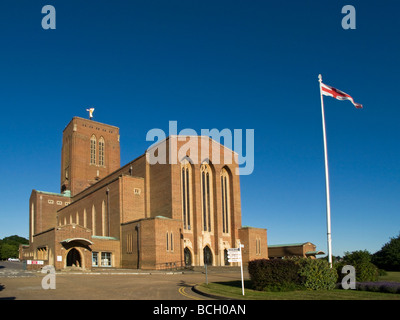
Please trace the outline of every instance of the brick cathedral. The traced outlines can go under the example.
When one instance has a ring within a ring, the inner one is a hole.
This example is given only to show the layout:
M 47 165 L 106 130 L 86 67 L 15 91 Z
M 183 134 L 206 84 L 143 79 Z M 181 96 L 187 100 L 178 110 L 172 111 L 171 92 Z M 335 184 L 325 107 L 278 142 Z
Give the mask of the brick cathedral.
M 149 153 L 158 151 L 156 146 L 151 147 L 142 155 L 121 167 L 120 156 L 119 128 L 87 119 L 74 117 L 64 129 L 62 141 L 60 193 L 32 190 L 29 202 L 29 246 L 21 247 L 20 258 L 27 261 L 29 268 L 53 265 L 57 270 L 73 267 L 88 270 L 100 267 L 151 269 L 162 269 L 171 267 L 200 266 L 207 264 L 217 266 L 236 265 L 227 261 L 227 249 L 243 244 L 243 259 L 245 263 L 252 259 L 267 258 L 267 229 L 242 227 L 241 217 L 240 181 L 236 171 L 238 165 L 233 161 L 216 165 L 209 159 L 199 159 L 198 164 L 192 160 L 193 147 L 176 163 L 152 163 L 146 160 Z M 217 148 L 222 160 L 227 153 L 234 157 L 236 153 L 206 136 L 191 136 L 197 143 L 199 156 L 201 141 L 206 141 L 210 148 Z M 171 157 L 171 150 L 179 150 L 186 142 L 170 136 L 162 142 L 166 145 L 167 159 Z M 173 142 L 176 148 L 169 148 Z

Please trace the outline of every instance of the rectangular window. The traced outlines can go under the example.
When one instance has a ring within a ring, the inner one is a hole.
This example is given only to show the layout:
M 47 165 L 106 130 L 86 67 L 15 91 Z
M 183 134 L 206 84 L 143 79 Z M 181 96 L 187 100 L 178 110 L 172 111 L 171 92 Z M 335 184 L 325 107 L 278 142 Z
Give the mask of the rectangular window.
M 94 267 L 98 267 L 98 252 L 92 252 L 92 266 Z
M 111 253 L 109 252 L 102 252 L 101 255 L 101 266 L 104 267 L 110 267 L 112 266 L 111 261 Z

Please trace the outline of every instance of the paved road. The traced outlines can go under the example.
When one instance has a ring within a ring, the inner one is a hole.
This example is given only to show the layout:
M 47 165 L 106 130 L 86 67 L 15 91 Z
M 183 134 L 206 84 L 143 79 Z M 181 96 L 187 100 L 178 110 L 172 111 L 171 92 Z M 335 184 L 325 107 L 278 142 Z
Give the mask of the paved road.
M 56 289 L 43 289 L 41 283 L 45 274 L 37 272 L 30 272 L 23 270 L 22 263 L 14 262 L 0 262 L 0 299 L 45 300 L 62 300 L 66 299 L 73 300 L 110 300 L 114 299 L 123 300 L 200 300 L 211 299 L 195 293 L 190 289 L 194 284 L 205 282 L 205 275 L 200 272 L 189 272 L 170 274 L 157 272 L 147 273 L 136 273 L 133 269 L 123 272 L 119 270 L 103 272 L 81 273 L 56 273 Z M 240 272 L 230 271 L 217 271 L 208 273 L 208 281 L 227 281 L 240 279 Z

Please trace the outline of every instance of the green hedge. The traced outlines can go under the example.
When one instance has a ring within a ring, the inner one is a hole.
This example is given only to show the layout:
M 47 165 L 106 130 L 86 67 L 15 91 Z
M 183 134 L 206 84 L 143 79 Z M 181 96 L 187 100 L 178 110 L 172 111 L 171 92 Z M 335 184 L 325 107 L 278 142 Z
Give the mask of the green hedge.
M 304 289 L 317 290 L 324 289 L 329 290 L 335 288 L 337 277 L 337 273 L 335 269 L 330 269 L 327 261 L 323 260 L 300 258 L 294 259 L 276 259 L 270 260 L 264 259 L 254 260 L 249 262 L 248 269 L 253 287 L 255 290 L 274 291 L 284 291 L 298 289 Z
M 255 290 L 278 291 L 285 291 L 294 289 L 300 285 L 299 265 L 293 261 L 287 260 L 280 260 L 276 259 L 274 260 L 261 259 L 257 260 L 249 261 L 248 269 L 253 287 Z

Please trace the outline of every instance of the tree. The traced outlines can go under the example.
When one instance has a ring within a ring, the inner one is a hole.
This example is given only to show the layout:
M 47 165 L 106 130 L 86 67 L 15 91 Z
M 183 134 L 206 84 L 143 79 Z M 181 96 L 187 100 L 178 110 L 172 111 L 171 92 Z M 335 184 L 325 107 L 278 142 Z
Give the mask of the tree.
M 0 253 L 1 259 L 5 259 L 18 257 L 18 247 L 15 246 L 10 244 L 5 243 L 5 244 L 3 243 L 1 247 Z
M 400 271 L 400 232 L 397 238 L 393 238 L 387 243 L 378 251 L 372 256 L 372 262 L 380 268 L 389 271 Z
M 15 258 L 19 256 L 19 245 L 22 244 L 29 244 L 29 243 L 28 239 L 15 235 L 7 237 L 6 237 L 1 240 L 0 241 L 0 259 L 2 259 Z

